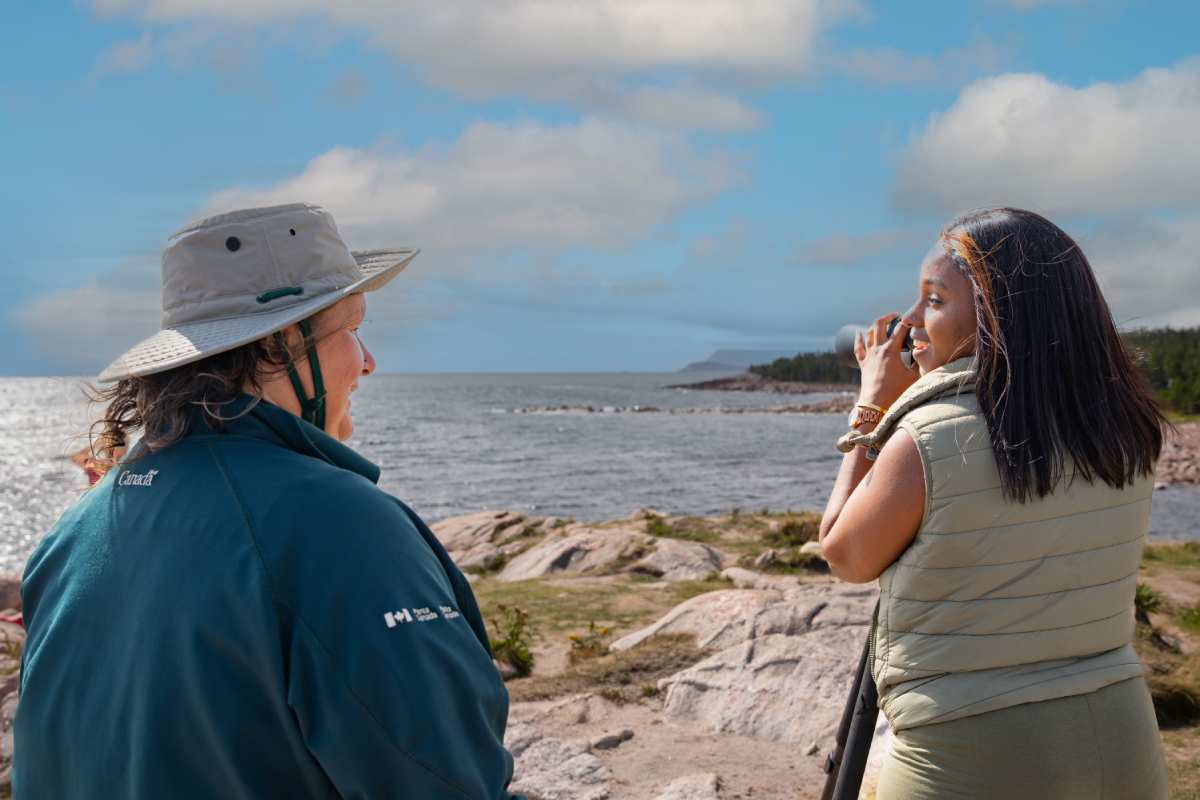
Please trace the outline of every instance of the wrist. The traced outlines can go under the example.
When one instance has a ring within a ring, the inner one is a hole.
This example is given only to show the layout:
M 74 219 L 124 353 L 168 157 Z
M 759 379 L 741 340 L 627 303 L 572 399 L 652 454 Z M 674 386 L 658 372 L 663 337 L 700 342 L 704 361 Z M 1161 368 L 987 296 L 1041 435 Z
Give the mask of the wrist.
M 888 396 L 881 392 L 864 390 L 860 392 L 855 404 L 863 404 L 869 406 L 877 406 L 886 409 L 890 407 L 896 398 Z
M 848 424 L 850 428 L 860 433 L 867 432 L 866 426 L 873 428 L 880 422 L 888 408 L 869 402 L 858 401 L 850 411 L 848 419 Z

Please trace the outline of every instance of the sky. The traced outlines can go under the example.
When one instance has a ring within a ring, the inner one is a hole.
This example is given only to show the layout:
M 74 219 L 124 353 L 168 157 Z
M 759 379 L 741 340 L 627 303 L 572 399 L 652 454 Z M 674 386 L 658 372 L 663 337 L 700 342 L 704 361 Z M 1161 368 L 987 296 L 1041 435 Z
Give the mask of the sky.
M 0 250 L 0 375 L 90 375 L 159 327 L 159 255 L 170 234 L 195 217 L 236 208 L 305 200 L 328 207 L 350 247 L 418 246 L 423 252 L 400 277 L 370 298 L 364 338 L 383 372 L 667 371 L 722 349 L 824 350 L 839 326 L 907 308 L 915 297 L 918 265 L 946 222 L 971 207 L 1014 205 L 1043 212 L 1082 243 L 1121 326 L 1200 325 L 1200 5 L 1193 2 L 986 0 L 904 3 L 875 0 L 458 0 L 454 3 L 371 0 L 50 0 L 11 7 L 0 24 L 0 211 L 7 245 Z

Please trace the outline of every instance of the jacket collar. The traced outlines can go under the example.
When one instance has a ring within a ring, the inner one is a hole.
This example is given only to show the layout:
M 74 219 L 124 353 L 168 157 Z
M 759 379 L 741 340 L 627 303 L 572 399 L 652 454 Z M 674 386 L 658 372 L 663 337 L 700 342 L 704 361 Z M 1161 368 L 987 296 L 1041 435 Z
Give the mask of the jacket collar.
M 222 409 L 221 416 L 232 419 L 225 424 L 225 433 L 253 438 L 279 445 L 308 456 L 320 459 L 337 467 L 350 470 L 377 484 L 381 472 L 378 466 L 312 424 L 266 400 L 258 400 L 243 394 Z M 193 418 L 193 435 L 222 435 L 210 432 L 197 410 Z

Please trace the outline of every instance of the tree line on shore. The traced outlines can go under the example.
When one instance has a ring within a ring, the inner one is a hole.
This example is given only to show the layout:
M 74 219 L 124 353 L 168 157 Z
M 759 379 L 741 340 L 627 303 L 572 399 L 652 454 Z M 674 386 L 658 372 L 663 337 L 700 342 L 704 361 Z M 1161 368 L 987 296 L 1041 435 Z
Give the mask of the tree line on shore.
M 1184 329 L 1163 328 L 1134 330 L 1124 333 L 1123 337 L 1164 408 L 1183 414 L 1200 414 L 1200 327 Z M 849 366 L 834 352 L 802 353 L 790 358 L 779 358 L 769 364 L 751 366 L 749 372 L 769 380 L 793 382 L 858 384 L 859 370 Z

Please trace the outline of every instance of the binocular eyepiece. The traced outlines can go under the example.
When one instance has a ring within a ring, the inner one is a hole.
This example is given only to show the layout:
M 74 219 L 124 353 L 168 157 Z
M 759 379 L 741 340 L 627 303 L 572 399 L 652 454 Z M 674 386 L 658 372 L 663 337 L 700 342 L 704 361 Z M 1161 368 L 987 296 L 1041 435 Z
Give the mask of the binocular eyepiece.
M 854 368 L 859 367 L 854 351 L 856 337 L 860 332 L 865 336 L 868 326 L 849 324 L 842 327 L 835 336 L 834 343 L 834 352 L 850 366 Z M 914 369 L 912 354 L 913 341 L 910 328 L 902 344 L 901 355 L 901 360 L 908 369 Z M 897 314 L 888 324 L 886 332 L 889 339 L 901 321 L 901 315 Z

